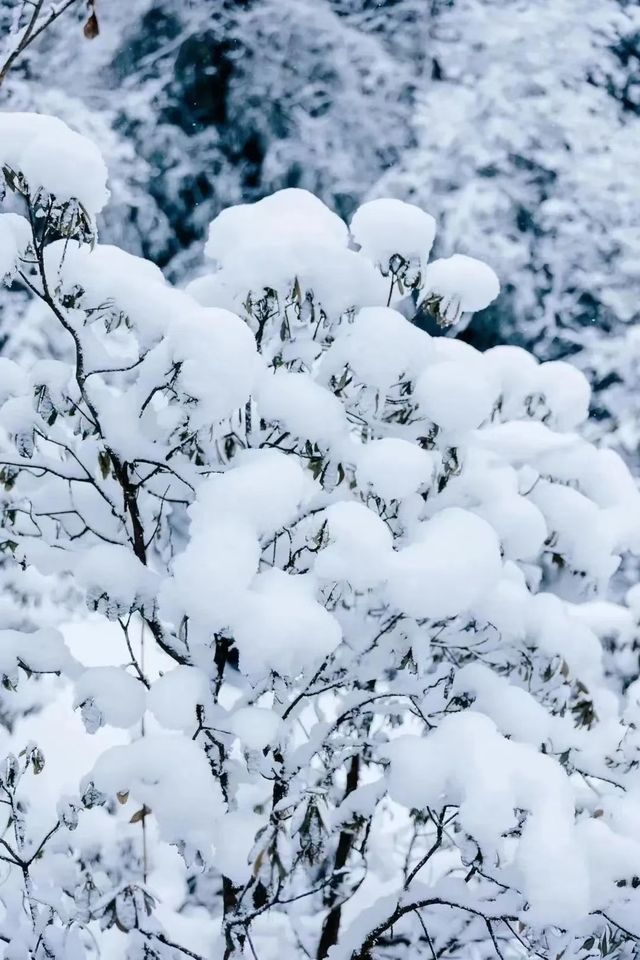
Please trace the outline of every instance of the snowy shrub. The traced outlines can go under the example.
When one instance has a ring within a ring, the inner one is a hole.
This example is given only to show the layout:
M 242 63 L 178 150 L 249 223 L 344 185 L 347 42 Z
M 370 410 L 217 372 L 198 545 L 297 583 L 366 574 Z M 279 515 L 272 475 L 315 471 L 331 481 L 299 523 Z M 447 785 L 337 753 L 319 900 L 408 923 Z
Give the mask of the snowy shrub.
M 607 600 L 607 586 L 625 553 L 640 550 L 640 496 L 620 457 L 580 438 L 590 396 L 584 377 L 565 363 L 540 364 L 519 348 L 498 347 L 484 354 L 450 337 L 432 338 L 405 319 L 418 303 L 444 326 L 486 306 L 499 290 L 490 268 L 460 255 L 429 263 L 434 221 L 416 208 L 388 202 L 360 208 L 349 227 L 309 193 L 293 189 L 224 212 L 212 223 L 206 249 L 211 267 L 186 291 L 174 290 L 152 264 L 95 241 L 94 217 L 106 198 L 103 163 L 90 145 L 45 116 L 8 117 L 0 148 L 8 195 L 22 203 L 24 222 L 12 212 L 0 216 L 4 265 L 43 305 L 64 346 L 57 359 L 3 371 L 0 417 L 3 543 L 9 558 L 28 572 L 73 581 L 96 616 L 111 621 L 121 666 L 82 662 L 53 630 L 0 634 L 0 672 L 19 693 L 42 671 L 64 675 L 89 734 L 117 727 L 123 736 L 101 751 L 77 788 L 44 803 L 36 780 L 46 759 L 33 743 L 4 759 L 0 772 L 3 826 L 0 934 L 7 958 L 155 957 L 370 960 L 381 958 L 629 955 L 639 930 L 640 809 L 637 788 L 639 702 L 635 648 L 640 602 L 632 589 L 627 607 Z

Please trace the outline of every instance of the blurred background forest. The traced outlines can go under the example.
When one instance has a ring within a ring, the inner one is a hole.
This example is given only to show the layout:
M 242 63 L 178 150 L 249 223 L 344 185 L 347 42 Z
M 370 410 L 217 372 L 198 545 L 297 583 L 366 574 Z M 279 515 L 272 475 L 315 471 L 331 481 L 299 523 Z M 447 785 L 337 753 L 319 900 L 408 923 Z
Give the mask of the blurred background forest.
M 640 8 L 634 0 L 189 0 L 95 0 L 99 35 L 86 39 L 87 4 L 76 3 L 26 51 L 0 90 L 1 109 L 52 112 L 98 143 L 110 168 L 112 199 L 101 226 L 101 239 L 156 261 L 173 281 L 184 282 L 197 274 L 208 223 L 226 205 L 254 200 L 285 186 L 307 187 L 346 218 L 362 200 L 384 195 L 412 201 L 432 213 L 438 223 L 436 256 L 458 251 L 481 257 L 495 267 L 503 285 L 498 302 L 456 333 L 482 349 L 502 341 L 527 346 L 543 359 L 571 356 L 588 374 L 595 389 L 591 429 L 634 459 L 640 443 L 640 63 Z M 5 354 L 21 355 L 47 335 L 16 289 L 6 294 L 0 330 Z M 0 7 L 0 32 L 8 32 L 12 3 Z

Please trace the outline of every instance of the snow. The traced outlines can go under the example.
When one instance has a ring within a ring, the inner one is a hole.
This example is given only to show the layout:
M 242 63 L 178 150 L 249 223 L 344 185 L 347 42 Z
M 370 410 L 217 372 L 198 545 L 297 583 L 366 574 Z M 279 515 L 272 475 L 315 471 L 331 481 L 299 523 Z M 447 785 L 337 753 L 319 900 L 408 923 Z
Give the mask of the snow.
M 282 429 L 297 438 L 307 438 L 313 442 L 325 446 L 347 432 L 347 423 L 343 406 L 336 397 L 318 384 L 306 374 L 290 372 L 286 370 L 277 370 L 272 374 L 266 374 L 257 391 L 257 399 L 260 416 L 267 420 L 277 423 Z
M 263 707 L 249 706 L 233 710 L 230 720 L 230 727 L 232 731 L 246 748 L 253 750 L 261 750 L 276 743 L 281 721 L 274 711 Z
M 420 269 L 424 269 L 435 238 L 436 226 L 434 218 L 416 206 L 399 200 L 382 198 L 363 203 L 356 211 L 350 223 L 350 230 L 353 238 L 360 248 L 363 254 L 379 265 L 385 274 L 389 269 L 389 262 L 394 255 L 400 255 L 409 263 L 417 264 Z
M 548 536 L 548 530 L 545 517 L 539 508 L 530 500 L 521 496 L 511 496 L 482 503 L 477 512 L 491 524 L 499 537 L 503 553 L 506 559 L 515 560 L 533 560 L 538 556 Z
M 489 377 L 484 377 L 467 363 L 451 361 L 430 365 L 416 382 L 416 395 L 421 411 L 436 424 L 448 432 L 465 432 L 476 428 L 490 417 L 498 398 L 497 389 Z
M 30 633 L 14 630 L 0 630 L 0 675 L 7 678 L 13 683 L 17 682 L 17 669 L 19 664 L 23 664 L 32 672 L 66 672 L 71 675 L 75 670 L 75 663 L 60 633 L 53 629 L 42 629 Z
M 336 316 L 350 308 L 378 301 L 386 284 L 371 262 L 348 249 L 348 231 L 345 223 L 315 197 L 305 190 L 292 188 L 279 191 L 252 204 L 241 204 L 222 211 L 211 224 L 205 252 L 218 272 L 218 287 L 199 284 L 197 289 L 204 302 L 210 302 L 209 297 L 226 299 L 229 304 L 242 304 L 249 292 L 259 298 L 268 290 L 273 290 L 284 299 L 288 299 L 297 280 L 303 294 L 308 291 L 329 316 Z
M 258 831 L 265 826 L 265 819 L 257 814 L 234 811 L 226 814 L 218 821 L 214 838 L 215 852 L 214 861 L 219 871 L 236 885 L 244 886 L 252 875 L 252 865 L 250 861 L 250 854 L 254 845 Z
M 85 589 L 88 599 L 96 603 L 104 597 L 104 607 L 112 617 L 119 612 L 127 612 L 135 608 L 151 610 L 154 605 L 159 583 L 157 575 L 143 565 L 127 547 L 114 544 L 102 543 L 83 551 L 79 551 L 74 559 L 73 570 L 79 584 Z
M 27 181 L 32 197 L 42 188 L 59 202 L 77 199 L 91 217 L 102 211 L 108 199 L 106 166 L 98 149 L 91 141 L 73 131 L 63 122 L 55 117 L 32 113 L 0 113 L 0 165 L 21 173 Z
M 431 338 L 413 325 L 395 310 L 385 307 L 365 307 L 359 311 L 352 326 L 347 327 L 327 353 L 323 361 L 325 376 L 345 363 L 349 364 L 360 381 L 381 391 L 387 391 L 403 374 L 410 376 L 423 368 L 431 353 Z
M 347 245 L 348 231 L 345 223 L 316 197 L 305 189 L 289 188 L 275 193 L 253 204 L 241 204 L 224 209 L 210 225 L 208 238 L 205 248 L 205 255 L 215 263 L 223 265 L 230 253 L 246 244 L 247 237 L 258 235 L 270 240 L 283 236 L 295 240 L 307 233 L 311 224 L 316 238 L 330 244 Z
M 206 673 L 195 667 L 179 665 L 154 681 L 149 690 L 147 698 L 147 707 L 161 726 L 171 730 L 193 731 L 197 725 L 197 708 L 206 706 L 211 700 Z
M 414 543 L 397 551 L 390 569 L 388 595 L 396 607 L 410 616 L 437 620 L 455 616 L 469 610 L 498 580 L 501 569 L 499 542 L 493 529 L 486 521 L 466 510 L 451 507 L 443 510 L 421 527 Z
M 456 695 L 469 695 L 473 697 L 473 706 L 474 710 L 490 718 L 503 735 L 518 741 L 536 746 L 545 743 L 553 738 L 556 725 L 555 720 L 527 690 L 515 685 L 480 663 L 468 663 L 457 672 L 454 680 L 453 689 Z
M 199 489 L 196 503 L 190 509 L 190 515 L 196 527 L 204 527 L 211 518 L 237 516 L 254 528 L 258 536 L 271 534 L 292 522 L 315 489 L 312 479 L 296 460 L 277 450 L 262 449 L 245 451 L 237 457 L 232 468 L 224 472 L 211 474 Z
M 0 280 L 11 279 L 15 273 L 18 266 L 18 261 L 25 253 L 31 241 L 31 231 L 28 221 L 23 217 L 14 213 L 2 213 L 0 217 Z
M 146 708 L 146 690 L 141 681 L 117 666 L 91 667 L 84 671 L 75 682 L 74 707 L 82 707 L 87 704 L 98 711 L 101 721 L 118 728 L 128 729 L 141 720 Z M 95 732 L 93 728 L 88 732 Z
M 27 379 L 24 372 L 17 363 L 5 357 L 0 357 L 0 403 L 4 404 L 9 399 L 13 396 L 20 396 L 26 392 Z
M 498 379 L 501 387 L 501 405 L 505 418 L 516 419 L 526 416 L 528 399 L 536 392 L 535 386 L 539 361 L 532 354 L 522 348 L 511 345 L 500 345 L 488 349 L 483 355 L 484 362 Z
M 213 822 L 225 812 L 219 783 L 212 778 L 205 754 L 192 740 L 179 736 L 157 735 L 142 738 L 130 744 L 110 748 L 99 757 L 87 779 L 94 784 L 97 790 L 114 799 L 117 794 L 129 794 L 128 810 L 137 811 L 132 802 L 146 805 L 156 818 L 161 836 L 168 842 L 186 842 L 208 857 L 213 837 Z
M 178 625 L 187 611 L 194 623 L 208 632 L 228 626 L 237 608 L 244 600 L 245 593 L 258 569 L 260 551 L 257 537 L 249 524 L 232 516 L 217 516 L 198 526 L 184 550 L 174 560 L 171 578 L 163 583 L 159 596 L 161 613 Z
M 474 258 L 460 254 L 455 254 L 450 257 L 432 261 L 427 267 L 422 298 L 427 300 L 433 297 L 441 301 L 439 309 L 448 322 L 455 322 L 461 314 L 475 312 L 486 308 L 499 294 L 500 286 L 497 276 L 489 266 Z
M 234 314 L 227 310 L 211 308 L 207 309 L 194 309 L 191 315 L 179 315 L 168 328 L 167 337 L 171 360 L 179 365 L 178 384 L 186 395 L 198 401 L 198 412 L 190 415 L 195 427 L 210 423 L 214 423 L 230 415 L 248 400 L 260 369 L 254 337 L 246 325 Z
M 586 420 L 588 415 L 591 391 L 588 381 L 582 372 L 567 362 L 561 361 L 551 361 L 541 364 L 537 369 L 536 388 L 544 397 L 551 412 L 554 426 L 561 431 L 573 430 Z
M 589 910 L 589 885 L 585 860 L 574 826 L 574 802 L 568 778 L 555 759 L 540 754 L 528 745 L 512 742 L 501 736 L 490 718 L 471 710 L 443 718 L 436 731 L 424 738 L 402 737 L 388 746 L 390 758 L 389 789 L 391 797 L 408 807 L 440 809 L 445 802 L 460 804 L 460 823 L 490 856 L 500 838 L 514 827 L 516 809 L 527 809 L 528 816 L 517 846 L 515 865 L 522 879 L 534 923 L 565 925 L 577 922 Z
M 376 513 L 364 505 L 356 502 L 343 501 L 332 504 L 325 512 L 327 544 L 318 555 L 314 567 L 316 577 L 329 581 L 346 581 L 357 587 L 364 587 L 385 579 L 392 554 L 392 535 L 390 529 Z
M 117 315 L 122 314 L 134 322 L 142 345 L 151 345 L 159 340 L 176 316 L 196 309 L 195 302 L 181 292 L 169 286 L 159 268 L 149 261 L 108 244 L 80 245 L 74 242 L 58 241 L 45 247 L 44 260 L 48 276 L 55 277 L 59 292 L 73 297 L 81 306 L 104 313 L 107 308 Z
M 496 423 L 477 432 L 476 439 L 478 444 L 498 454 L 506 460 L 515 464 L 522 464 L 528 461 L 534 461 L 543 455 L 559 452 L 563 454 L 572 452 L 581 445 L 581 440 L 574 434 L 557 434 L 540 422 L 531 421 Z
M 340 641 L 342 633 L 338 621 L 311 595 L 312 586 L 301 576 L 295 576 L 273 569 L 260 574 L 256 579 L 251 591 L 247 593 L 233 623 L 235 642 L 238 648 L 241 668 L 245 674 L 254 680 L 262 679 L 266 673 L 273 671 L 284 677 L 294 677 L 316 664 L 333 651 Z
M 401 438 L 387 437 L 363 444 L 356 457 L 356 470 L 359 484 L 365 488 L 370 485 L 376 495 L 389 500 L 402 499 L 422 488 L 430 488 L 440 460 L 437 455 L 430 451 L 426 451 Z
M 531 499 L 543 513 L 550 531 L 555 534 L 555 548 L 566 557 L 575 570 L 589 572 L 594 578 L 608 578 L 617 568 L 619 559 L 612 554 L 614 544 L 604 515 L 593 502 L 578 491 L 562 485 L 541 480 L 530 494 Z
M 588 381 L 582 372 L 565 361 L 551 361 L 539 364 L 533 356 L 519 347 L 503 345 L 491 348 L 484 355 L 484 360 L 501 382 L 502 409 L 505 416 L 513 419 L 533 414 L 560 431 L 570 431 L 580 426 L 588 416 L 591 391 Z

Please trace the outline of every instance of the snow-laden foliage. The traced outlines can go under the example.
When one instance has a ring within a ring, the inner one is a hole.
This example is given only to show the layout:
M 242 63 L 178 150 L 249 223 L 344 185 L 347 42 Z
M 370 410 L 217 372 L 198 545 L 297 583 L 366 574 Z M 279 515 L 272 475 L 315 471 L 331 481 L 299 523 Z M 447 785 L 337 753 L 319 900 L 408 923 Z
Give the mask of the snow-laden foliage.
M 0 218 L 11 256 L 5 264 L 41 303 L 66 350 L 22 369 L 5 361 L 0 412 L 4 550 L 27 573 L 73 579 L 96 618 L 114 624 L 117 662 L 86 665 L 54 629 L 0 634 L 0 671 L 11 688 L 28 688 L 33 674 L 59 673 L 73 689 L 71 704 L 98 740 L 108 727 L 123 733 L 50 808 L 37 793 L 45 757 L 34 742 L 5 757 L 0 772 L 2 806 L 0 932 L 7 958 L 162 957 L 362 960 L 415 957 L 628 956 L 638 934 L 640 840 L 638 786 L 637 588 L 624 606 L 607 601 L 607 586 L 624 553 L 640 549 L 640 494 L 621 459 L 579 437 L 590 399 L 584 376 L 564 362 L 540 363 L 517 347 L 498 347 L 483 353 L 448 337 L 433 338 L 405 318 L 417 306 L 445 327 L 488 305 L 499 289 L 491 268 L 464 255 L 429 262 L 435 222 L 417 208 L 382 200 L 360 208 L 349 227 L 314 196 L 294 189 L 224 211 L 211 225 L 206 250 L 210 268 L 185 292 L 171 287 L 153 264 L 96 241 L 94 217 L 106 197 L 102 161 L 89 144 L 47 117 L 4 118 L 25 142 L 0 140 L 7 194 L 23 207 Z M 47 148 L 26 172 L 18 162 L 43 137 Z

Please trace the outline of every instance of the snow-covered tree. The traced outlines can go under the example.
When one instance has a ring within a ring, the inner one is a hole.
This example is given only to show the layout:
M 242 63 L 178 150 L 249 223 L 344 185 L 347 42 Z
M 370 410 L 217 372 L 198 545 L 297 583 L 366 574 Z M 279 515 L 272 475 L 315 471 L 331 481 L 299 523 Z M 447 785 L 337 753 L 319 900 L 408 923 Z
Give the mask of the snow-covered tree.
M 463 255 L 429 261 L 435 221 L 416 207 L 386 199 L 361 206 L 348 226 L 311 194 L 294 189 L 224 211 L 212 222 L 206 249 L 211 269 L 185 292 L 171 287 L 153 264 L 96 241 L 95 218 L 107 200 L 104 162 L 91 144 L 51 117 L 9 113 L 0 117 L 0 167 L 13 208 L 0 216 L 1 273 L 16 277 L 42 304 L 62 346 L 27 369 L 3 359 L 0 416 L 4 549 L 27 572 L 72 579 L 93 612 L 113 624 L 122 664 L 87 666 L 55 630 L 0 631 L 0 673 L 19 691 L 39 672 L 64 675 L 90 734 L 105 726 L 123 730 L 121 743 L 101 752 L 76 793 L 58 797 L 53 811 L 37 797 L 44 756 L 33 742 L 6 756 L 1 767 L 0 936 L 7 957 L 66 960 L 105 951 L 130 957 L 373 960 L 415 957 L 630 956 L 638 938 L 639 856 L 637 631 L 640 607 L 636 588 L 625 606 L 607 602 L 607 585 L 625 551 L 640 549 L 640 494 L 618 454 L 589 444 L 576 433 L 588 413 L 589 389 L 583 375 L 564 362 L 540 363 L 517 347 L 497 347 L 482 354 L 455 339 L 431 337 L 405 319 L 416 303 L 446 326 L 495 299 L 499 282 L 490 267 Z

